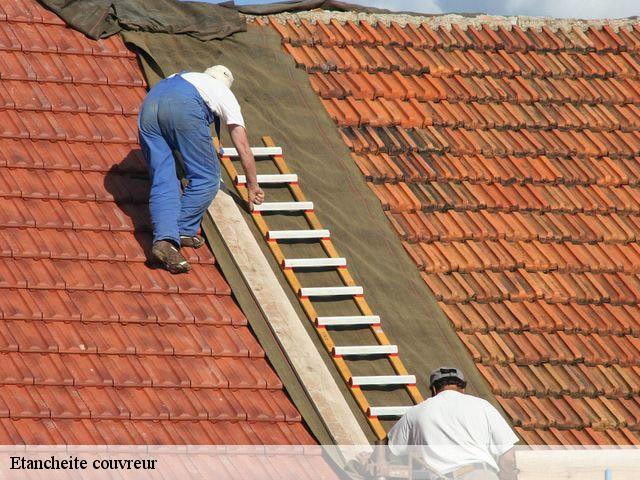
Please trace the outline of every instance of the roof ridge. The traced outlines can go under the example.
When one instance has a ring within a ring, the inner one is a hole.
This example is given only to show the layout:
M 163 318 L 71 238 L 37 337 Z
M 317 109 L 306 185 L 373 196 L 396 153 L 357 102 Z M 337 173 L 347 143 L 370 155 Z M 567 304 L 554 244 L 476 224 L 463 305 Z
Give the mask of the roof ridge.
M 408 23 L 416 25 L 425 24 L 434 28 L 442 26 L 448 29 L 454 24 L 461 28 L 465 29 L 470 26 L 478 26 L 485 25 L 493 29 L 500 27 L 510 28 L 514 26 L 538 29 L 545 27 L 555 31 L 561 28 L 568 29 L 576 27 L 584 31 L 592 27 L 599 29 L 605 26 L 612 27 L 616 32 L 621 27 L 627 27 L 640 26 L 640 18 L 636 16 L 626 18 L 604 19 L 565 19 L 549 17 L 515 16 L 506 16 L 482 14 L 437 14 L 383 13 L 341 12 L 322 10 L 294 12 L 285 12 L 271 15 L 267 17 L 284 24 L 288 19 L 299 24 L 302 19 L 314 23 L 318 21 L 325 23 L 335 20 L 343 24 L 348 21 L 358 22 L 365 21 L 375 25 L 380 21 L 388 27 L 393 21 L 403 27 Z M 249 23 L 264 16 L 254 15 L 244 15 Z

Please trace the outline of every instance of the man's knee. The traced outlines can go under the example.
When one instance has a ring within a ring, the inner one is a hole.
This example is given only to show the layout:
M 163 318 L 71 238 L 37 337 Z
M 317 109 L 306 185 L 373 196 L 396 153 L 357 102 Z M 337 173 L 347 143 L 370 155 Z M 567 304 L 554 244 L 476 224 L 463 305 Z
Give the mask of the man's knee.
M 214 196 L 219 188 L 220 182 L 220 176 L 213 174 L 212 175 L 202 178 L 191 180 L 189 182 L 187 189 L 190 195 L 205 196 Z

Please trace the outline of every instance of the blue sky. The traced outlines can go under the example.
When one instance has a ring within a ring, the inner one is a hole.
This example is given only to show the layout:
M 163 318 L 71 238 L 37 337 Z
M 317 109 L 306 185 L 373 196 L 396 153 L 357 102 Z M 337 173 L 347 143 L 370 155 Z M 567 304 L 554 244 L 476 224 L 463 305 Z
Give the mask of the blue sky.
M 619 18 L 640 15 L 640 0 L 344 0 L 348 2 L 400 11 L 404 10 L 425 13 L 458 13 L 463 12 L 486 13 L 500 15 L 520 15 L 583 18 Z M 266 0 L 236 0 L 237 4 L 271 3 Z M 216 4 L 217 0 L 204 0 Z

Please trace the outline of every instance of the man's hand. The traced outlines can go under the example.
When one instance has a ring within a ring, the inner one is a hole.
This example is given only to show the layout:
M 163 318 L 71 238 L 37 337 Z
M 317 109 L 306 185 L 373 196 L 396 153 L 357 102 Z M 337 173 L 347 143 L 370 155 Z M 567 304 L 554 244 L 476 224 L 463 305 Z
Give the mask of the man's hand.
M 249 208 L 252 209 L 254 205 L 260 205 L 264 200 L 264 193 L 257 183 L 257 177 L 255 161 L 249 143 L 247 133 L 244 127 L 240 125 L 230 124 L 228 126 L 231 139 L 239 155 L 242 166 L 246 176 L 248 193 Z
M 248 194 L 249 204 L 249 208 L 252 209 L 254 205 L 258 205 L 263 203 L 265 195 L 263 190 L 259 187 L 260 186 L 256 183 L 249 182 L 251 183 L 247 183 Z

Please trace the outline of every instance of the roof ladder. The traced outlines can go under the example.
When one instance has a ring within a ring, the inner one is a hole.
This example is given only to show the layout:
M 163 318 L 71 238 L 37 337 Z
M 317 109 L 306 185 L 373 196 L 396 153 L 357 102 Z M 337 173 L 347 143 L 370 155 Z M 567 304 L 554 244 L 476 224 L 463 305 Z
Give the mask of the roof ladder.
M 382 329 L 380 316 L 374 314 L 364 297 L 364 288 L 356 284 L 347 267 L 347 260 L 339 255 L 331 239 L 331 232 L 323 227 L 315 212 L 313 202 L 307 200 L 300 187 L 298 175 L 290 171 L 284 159 L 282 149 L 276 146 L 269 137 L 263 137 L 264 147 L 251 148 L 254 156 L 263 161 L 257 164 L 261 169 L 270 158 L 279 173 L 257 174 L 258 183 L 271 185 L 277 189 L 287 189 L 292 201 L 268 202 L 254 206 L 251 215 L 292 289 L 297 295 L 302 308 L 314 326 L 320 339 L 375 433 L 381 439 L 387 435 L 380 419 L 399 417 L 411 406 L 380 405 L 371 407 L 367 396 L 374 389 L 404 389 L 414 404 L 421 402 L 423 398 L 416 385 L 416 377 L 409 374 L 400 359 L 398 346 L 391 343 Z M 225 148 L 221 161 L 241 197 L 247 202 L 248 194 L 245 175 L 239 175 L 234 162 L 239 159 L 235 149 Z M 314 275 L 313 269 L 332 269 L 339 276 L 338 285 L 324 286 L 303 286 L 299 280 L 307 275 Z M 378 368 L 369 375 L 352 375 L 350 366 L 355 359 L 363 366 L 371 365 L 367 361 L 387 361 L 394 373 L 381 376 Z M 309 258 L 302 255 L 285 257 L 282 247 L 286 244 L 287 251 L 307 251 L 301 246 L 299 240 L 306 244 L 317 242 L 326 256 L 314 256 Z M 354 331 L 363 330 L 363 338 L 373 338 L 369 344 L 336 345 L 335 341 L 346 327 L 351 339 Z M 268 224 L 276 218 L 283 220 L 285 224 L 306 221 L 308 228 L 285 230 L 271 230 Z M 317 308 L 333 302 L 332 311 L 338 312 L 342 309 L 353 310 L 353 303 L 360 313 L 330 316 L 318 315 Z M 291 218 L 290 212 L 302 213 Z

